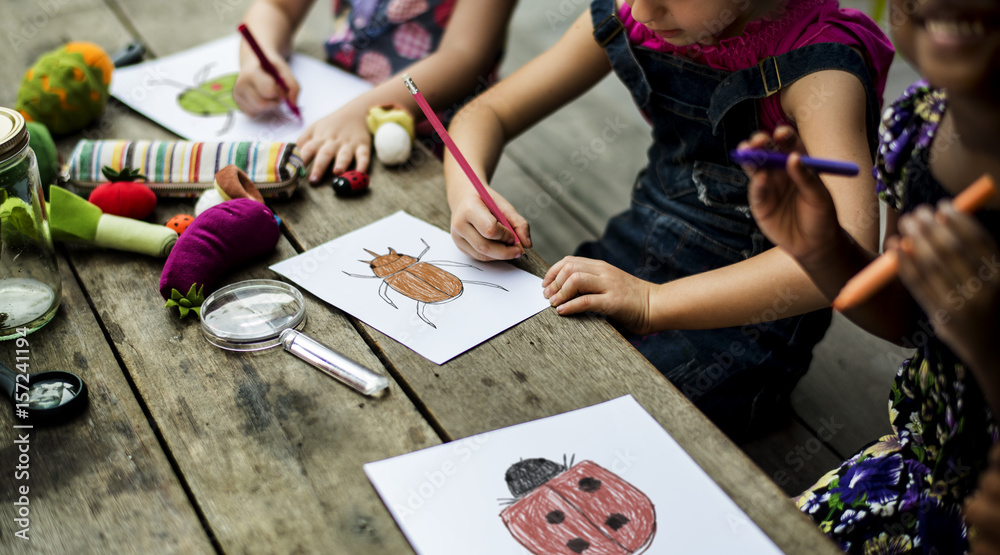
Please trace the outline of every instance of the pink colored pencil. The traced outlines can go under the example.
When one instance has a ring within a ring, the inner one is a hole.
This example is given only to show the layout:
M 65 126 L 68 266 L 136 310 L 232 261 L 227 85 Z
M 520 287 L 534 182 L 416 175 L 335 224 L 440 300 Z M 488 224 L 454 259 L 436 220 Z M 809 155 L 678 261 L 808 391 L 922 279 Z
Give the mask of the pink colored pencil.
M 279 74 L 277 70 L 265 55 L 246 25 L 242 23 L 238 26 L 238 30 L 242 35 L 260 62 L 262 69 L 272 77 L 285 94 L 285 102 L 289 109 L 301 120 L 302 116 L 298 107 L 292 103 L 288 96 L 290 90 L 287 84 Z
M 515 244 L 524 255 L 524 250 L 518 235 L 503 214 L 465 158 L 438 118 L 416 86 L 409 74 L 404 74 L 403 79 L 406 86 L 423 112 L 427 119 L 444 142 L 447 147 L 476 189 L 479 195 L 488 208 L 501 224 L 515 236 Z

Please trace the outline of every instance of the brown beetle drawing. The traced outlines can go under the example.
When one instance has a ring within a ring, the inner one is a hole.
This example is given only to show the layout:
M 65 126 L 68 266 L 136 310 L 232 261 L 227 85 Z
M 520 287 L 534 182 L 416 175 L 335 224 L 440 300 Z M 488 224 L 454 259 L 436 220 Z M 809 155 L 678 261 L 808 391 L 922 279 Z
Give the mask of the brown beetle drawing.
M 398 309 L 396 305 L 388 296 L 388 289 L 391 288 L 401 294 L 416 301 L 417 305 L 417 315 L 430 326 L 436 329 L 436 325 L 425 316 L 424 311 L 427 304 L 443 304 L 456 300 L 464 291 L 464 284 L 473 284 L 487 286 L 509 291 L 500 285 L 479 281 L 464 281 L 438 266 L 469 267 L 481 272 L 482 269 L 470 264 L 448 261 L 420 261 L 430 248 L 424 239 L 420 239 L 425 248 L 417 258 L 398 253 L 390 246 L 388 254 L 380 255 L 367 249 L 363 249 L 376 258 L 369 261 L 363 260 L 358 261 L 368 264 L 374 275 L 365 275 L 353 274 L 343 271 L 346 275 L 357 278 L 382 279 L 379 289 L 379 296 L 391 306 Z

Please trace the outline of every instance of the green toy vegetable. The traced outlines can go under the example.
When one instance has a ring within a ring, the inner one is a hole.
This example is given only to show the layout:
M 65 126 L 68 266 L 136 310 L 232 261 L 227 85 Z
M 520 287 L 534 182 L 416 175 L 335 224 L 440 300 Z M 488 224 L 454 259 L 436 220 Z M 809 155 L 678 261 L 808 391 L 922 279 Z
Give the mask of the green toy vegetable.
M 50 190 L 50 227 L 54 240 L 81 242 L 103 247 L 160 257 L 166 256 L 177 241 L 177 233 L 167 227 L 133 219 L 103 213 L 99 207 L 72 193 L 58 186 L 52 186 Z

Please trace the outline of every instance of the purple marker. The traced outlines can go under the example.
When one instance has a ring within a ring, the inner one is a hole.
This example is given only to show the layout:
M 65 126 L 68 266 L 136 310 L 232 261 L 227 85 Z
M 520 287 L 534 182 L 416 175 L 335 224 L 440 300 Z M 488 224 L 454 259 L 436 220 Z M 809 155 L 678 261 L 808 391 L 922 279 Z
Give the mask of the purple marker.
M 787 164 L 788 155 L 783 153 L 756 149 L 747 149 L 745 150 L 735 150 L 731 152 L 731 157 L 734 162 L 741 164 L 746 164 L 766 168 L 785 169 Z M 854 163 L 814 158 L 802 156 L 801 160 L 803 165 L 818 173 L 825 173 L 848 176 L 856 176 L 859 172 L 859 167 Z

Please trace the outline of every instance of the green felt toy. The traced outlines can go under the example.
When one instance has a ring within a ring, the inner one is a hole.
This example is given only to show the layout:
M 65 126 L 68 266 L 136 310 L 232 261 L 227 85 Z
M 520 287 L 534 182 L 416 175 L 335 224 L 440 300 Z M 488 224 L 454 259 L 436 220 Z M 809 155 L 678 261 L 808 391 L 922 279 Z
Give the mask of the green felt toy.
M 89 42 L 72 42 L 45 54 L 26 72 L 22 81 L 15 107 L 27 120 L 44 123 L 52 134 L 61 135 L 73 132 L 83 128 L 101 115 L 108 99 L 113 63 L 103 49 Z
M 57 185 L 50 188 L 51 201 L 49 207 L 50 227 L 54 240 L 87 243 L 102 247 L 138 253 L 156 257 L 166 257 L 176 242 L 179 235 L 170 228 L 133 219 L 102 213 L 99 207 Z
M 54 140 L 45 125 L 37 122 L 25 122 L 30 136 L 29 144 L 35 154 L 42 185 L 47 199 L 49 186 L 55 183 L 59 170 L 58 156 Z

